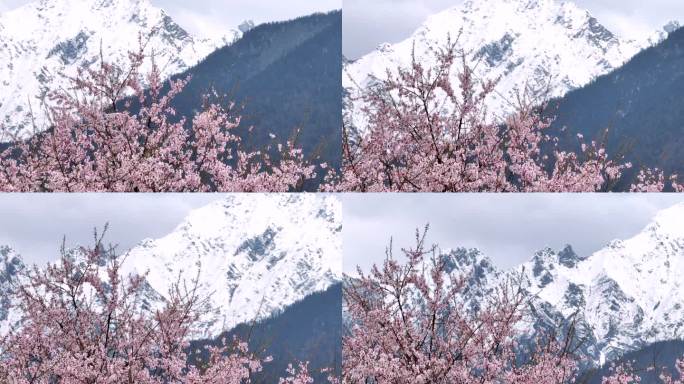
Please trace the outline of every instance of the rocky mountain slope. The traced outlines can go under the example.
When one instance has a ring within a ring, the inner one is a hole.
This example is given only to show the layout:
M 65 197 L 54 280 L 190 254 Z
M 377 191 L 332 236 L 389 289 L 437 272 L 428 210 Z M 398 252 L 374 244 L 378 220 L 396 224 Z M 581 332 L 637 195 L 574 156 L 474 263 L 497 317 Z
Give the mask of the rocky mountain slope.
M 494 92 L 486 102 L 492 118 L 501 118 L 514 109 L 517 92 L 523 92 L 534 98 L 558 97 L 573 89 L 583 86 L 599 75 L 607 73 L 617 68 L 642 49 L 660 41 L 679 24 L 674 22 L 655 32 L 636 41 L 623 38 L 610 31 L 588 12 L 569 1 L 543 0 L 467 0 L 462 4 L 431 16 L 407 39 L 396 44 L 382 44 L 374 51 L 347 64 L 344 69 L 343 85 L 353 98 L 362 90 L 385 77 L 386 70 L 410 64 L 412 48 L 420 62 L 428 65 L 435 59 L 430 51 L 444 46 L 450 36 L 463 49 L 469 65 L 474 66 L 478 79 L 499 80 Z M 363 127 L 364 119 L 358 115 L 362 103 L 354 102 L 347 107 L 346 116 L 355 127 Z
M 138 49 L 140 36 L 145 43 L 145 54 L 154 54 L 164 76 L 182 72 L 195 64 L 216 49 L 234 41 L 254 25 L 250 22 L 246 22 L 232 29 L 226 28 L 225 34 L 220 37 L 193 36 L 179 25 L 161 9 L 153 6 L 149 0 L 36 0 L 28 4 L 0 14 L 0 122 L 24 138 L 35 131 L 29 113 L 33 112 L 35 124 L 39 130 L 44 129 L 48 123 L 44 111 L 49 91 L 70 86 L 64 75 L 74 76 L 79 68 L 97 65 L 102 54 L 106 61 L 127 64 L 129 51 Z
M 488 258 L 476 250 L 456 250 L 443 255 L 452 261 L 452 273 L 465 274 L 469 277 L 469 283 L 464 295 L 471 308 L 475 309 L 485 301 L 491 290 L 505 280 L 516 279 L 532 297 L 532 311 L 527 324 L 522 325 L 522 329 L 528 332 L 541 327 L 563 327 L 576 315 L 579 338 L 583 339 L 582 350 L 595 366 L 617 358 L 627 352 L 635 351 L 656 342 L 684 338 L 684 283 L 680 280 L 684 270 L 684 202 L 660 212 L 644 230 L 627 240 L 614 240 L 602 249 L 586 257 L 578 256 L 569 245 L 560 252 L 547 248 L 535 253 L 531 260 L 517 268 L 507 271 L 499 271 Z
M 322 291 L 341 279 L 342 265 L 341 230 L 341 206 L 336 198 L 310 195 L 244 195 L 236 194 L 192 212 L 173 232 L 162 238 L 144 240 L 128 253 L 124 268 L 128 272 L 144 273 L 149 270 L 148 282 L 153 289 L 162 295 L 166 294 L 172 283 L 177 281 L 181 272 L 186 280 L 194 277 L 199 267 L 200 288 L 203 295 L 209 296 L 215 312 L 207 313 L 203 320 L 202 336 L 207 337 L 232 328 L 238 324 L 266 318 L 312 293 Z

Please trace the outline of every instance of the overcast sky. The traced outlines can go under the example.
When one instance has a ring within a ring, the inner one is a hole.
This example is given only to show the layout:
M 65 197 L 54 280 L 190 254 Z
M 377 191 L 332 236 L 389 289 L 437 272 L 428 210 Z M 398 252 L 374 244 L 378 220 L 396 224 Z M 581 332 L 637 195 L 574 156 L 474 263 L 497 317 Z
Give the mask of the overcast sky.
M 343 52 L 348 59 L 355 59 L 373 50 L 380 43 L 386 42 L 395 43 L 409 37 L 429 15 L 462 3 L 462 0 L 344 0 L 343 29 Z M 589 10 L 601 23 L 614 32 L 628 37 L 637 35 L 658 29 L 671 20 L 684 21 L 684 1 L 680 0 L 574 0 L 576 4 Z
M 510 268 L 528 260 L 534 252 L 546 246 L 559 249 L 569 242 L 581 256 L 587 256 L 613 239 L 625 239 L 638 233 L 659 210 L 684 201 L 684 195 L 668 194 L 346 194 L 342 196 L 343 210 L 343 240 L 345 272 L 353 272 L 357 264 L 365 268 L 382 260 L 389 239 L 393 237 L 397 249 L 411 245 L 415 229 L 430 223 L 429 241 L 445 249 L 462 246 L 479 248 L 502 268 Z M 146 238 L 158 238 L 171 232 L 192 209 L 200 207 L 226 196 L 219 194 L 0 194 L 0 245 L 11 245 L 28 261 L 41 264 L 48 260 L 56 260 L 58 247 L 65 235 L 68 245 L 91 245 L 93 228 L 109 223 L 108 241 L 119 245 L 120 251 L 124 251 Z
M 511 268 L 529 260 L 535 252 L 547 246 L 560 250 L 565 244 L 571 244 L 579 256 L 587 256 L 601 248 L 611 240 L 629 238 L 643 229 L 658 211 L 684 201 L 684 195 L 670 194 L 376 194 L 370 195 L 348 194 L 343 196 L 343 215 L 344 267 L 346 273 L 353 273 L 359 264 L 365 271 L 374 263 L 382 262 L 390 238 L 394 238 L 395 250 L 413 245 L 415 229 L 430 223 L 429 242 L 438 244 L 443 250 L 461 246 L 480 249 L 501 268 Z
M 191 209 L 198 208 L 223 197 L 224 195 L 202 194 L 91 194 L 0 194 L 0 245 L 9 245 L 21 254 L 25 261 L 40 264 L 57 259 L 59 246 L 66 235 L 67 245 L 92 245 L 94 228 L 102 229 L 105 223 L 109 223 L 109 230 L 105 240 L 119 245 L 119 251 L 124 251 L 146 238 L 156 238 L 166 235 L 178 225 Z
M 192 32 L 207 35 L 217 34 L 223 31 L 235 27 L 245 20 L 251 20 L 258 24 L 265 22 L 285 20 L 317 12 L 324 12 L 342 8 L 342 0 L 202 0 L 198 1 L 178 0 L 150 0 L 152 4 L 165 9 L 177 23 Z M 30 0 L 0 0 L 0 11 L 10 9 L 31 2 Z

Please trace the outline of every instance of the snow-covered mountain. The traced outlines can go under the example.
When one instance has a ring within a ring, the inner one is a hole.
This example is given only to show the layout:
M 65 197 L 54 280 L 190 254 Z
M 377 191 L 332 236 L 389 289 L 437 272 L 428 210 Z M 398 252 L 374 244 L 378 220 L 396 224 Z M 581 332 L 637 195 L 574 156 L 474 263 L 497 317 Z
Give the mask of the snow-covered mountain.
M 455 273 L 466 273 L 470 278 L 466 293 L 469 304 L 478 306 L 491 290 L 505 279 L 517 279 L 533 298 L 534 318 L 531 324 L 535 326 L 559 326 L 576 316 L 578 331 L 584 340 L 583 350 L 595 365 L 612 360 L 627 351 L 632 351 L 655 342 L 684 338 L 684 283 L 681 278 L 684 274 L 684 202 L 658 213 L 645 229 L 630 239 L 612 241 L 604 248 L 586 257 L 578 256 L 569 245 L 560 252 L 547 248 L 535 253 L 531 260 L 517 268 L 507 271 L 498 271 L 487 258 L 476 250 L 456 250 L 445 254 L 453 263 Z
M 256 194 L 242 195 L 238 194 L 193 211 L 187 217 L 173 232 L 162 238 L 144 240 L 130 251 L 124 264 L 124 271 L 140 273 L 149 272 L 147 281 L 156 292 L 164 296 L 182 271 L 186 280 L 194 277 L 199 265 L 202 294 L 211 295 L 212 307 L 218 309 L 203 319 L 203 336 L 215 335 L 240 323 L 266 318 L 312 293 L 322 291 L 341 279 L 342 269 L 341 218 L 341 205 L 335 197 L 299 194 Z
M 170 234 L 158 239 L 146 239 L 121 256 L 123 261 L 121 269 L 123 274 L 147 274 L 142 304 L 147 308 L 154 308 L 163 304 L 173 283 L 191 285 L 192 279 L 198 277 L 199 297 L 208 298 L 212 310 L 204 315 L 194 334 L 198 339 L 212 337 L 239 324 L 264 319 L 276 314 L 313 293 L 324 291 L 341 280 L 342 271 L 341 206 L 338 199 L 332 196 L 300 194 L 236 194 L 193 211 Z M 10 328 L 19 324 L 20 314 L 12 305 L 12 290 L 24 265 L 20 256 L 9 247 L 0 247 L 0 336 Z M 76 249 L 68 255 L 78 261 L 83 255 Z
M 642 49 L 664 39 L 678 24 L 674 22 L 655 32 L 636 41 L 623 38 L 610 31 L 588 12 L 569 1 L 543 0 L 467 0 L 461 4 L 431 16 L 407 39 L 396 44 L 382 44 L 374 51 L 345 65 L 342 84 L 354 100 L 363 89 L 386 77 L 386 70 L 409 66 L 413 48 L 419 61 L 427 65 L 435 61 L 430 51 L 444 46 L 449 36 L 454 42 L 458 37 L 458 47 L 465 51 L 469 65 L 474 66 L 476 75 L 481 79 L 500 80 L 487 101 L 490 116 L 495 119 L 503 117 L 514 109 L 516 92 L 526 92 L 536 98 L 561 96 L 570 90 L 583 86 L 595 78 L 620 66 Z M 362 131 L 366 121 L 360 114 L 363 103 L 356 101 L 347 105 L 344 118 Z
M 36 0 L 28 4 L 0 14 L 0 122 L 13 129 L 24 137 L 34 132 L 29 113 L 32 109 L 38 129 L 44 129 L 47 122 L 44 111 L 47 92 L 68 86 L 69 82 L 62 74 L 73 76 L 79 67 L 88 67 L 99 63 L 101 51 L 106 61 L 127 64 L 128 52 L 139 48 L 138 37 L 153 34 L 147 43 L 145 52 L 149 54 L 153 52 L 164 77 L 181 72 L 195 64 L 217 48 L 233 42 L 254 25 L 248 21 L 232 29 L 227 28 L 224 35 L 219 37 L 192 36 L 161 9 L 153 6 L 149 0 Z

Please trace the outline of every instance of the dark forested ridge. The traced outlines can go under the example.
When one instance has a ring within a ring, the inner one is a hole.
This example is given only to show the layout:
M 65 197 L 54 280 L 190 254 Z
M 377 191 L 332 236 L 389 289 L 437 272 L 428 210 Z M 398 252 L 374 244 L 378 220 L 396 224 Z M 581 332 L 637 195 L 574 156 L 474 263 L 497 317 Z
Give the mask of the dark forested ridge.
M 342 52 L 341 11 L 324 14 L 315 14 L 284 22 L 262 24 L 249 31 L 237 42 L 214 52 L 190 70 L 174 77 L 179 78 L 191 75 L 192 79 L 185 89 L 174 101 L 180 115 L 190 116 L 202 105 L 204 96 L 214 91 L 219 95 L 226 95 L 228 100 L 235 101 L 241 109 L 242 121 L 242 133 L 249 144 L 259 148 L 270 142 L 269 133 L 275 134 L 280 142 L 290 137 L 297 127 L 300 131 L 298 141 L 309 157 L 318 154 L 322 160 L 337 167 L 341 159 L 341 75 Z M 245 128 L 255 127 L 248 135 Z
M 642 383 L 659 383 L 658 375 L 661 373 L 663 368 L 669 373 L 677 377 L 675 368 L 676 360 L 680 358 L 684 355 L 684 341 L 665 341 L 652 344 L 644 347 L 636 351 L 626 354 L 618 361 L 613 363 L 616 365 L 624 364 L 629 362 L 634 370 L 639 373 Z M 578 378 L 577 383 L 582 384 L 601 384 L 602 378 L 610 375 L 610 367 L 614 364 L 610 362 L 600 369 L 596 369 L 585 373 L 584 377 Z M 661 369 L 649 369 L 649 367 L 657 367 Z
M 637 167 L 643 166 L 664 168 L 668 173 L 684 173 L 684 27 L 671 33 L 666 40 L 639 53 L 623 66 L 610 73 L 596 79 L 585 87 L 570 92 L 562 98 L 551 102 L 548 107 L 548 114 L 557 116 L 552 131 L 556 133 L 565 128 L 561 135 L 565 147 L 577 146 L 576 133 L 582 133 L 586 138 L 602 140 L 604 131 L 608 129 L 606 140 L 609 153 L 622 154 Z
M 223 335 L 229 338 L 236 336 L 243 340 L 249 339 L 250 350 L 256 352 L 260 356 L 272 356 L 274 361 L 264 364 L 263 372 L 252 375 L 253 383 L 278 383 L 278 378 L 285 375 L 288 364 L 300 361 L 308 361 L 311 374 L 316 383 L 325 381 L 328 373 L 321 373 L 321 369 L 332 368 L 337 373 L 341 372 L 342 350 L 342 284 L 335 284 L 323 292 L 313 294 L 288 307 L 284 311 L 258 323 L 241 325 Z M 197 345 L 209 343 L 207 341 L 198 341 L 191 346 L 192 351 Z

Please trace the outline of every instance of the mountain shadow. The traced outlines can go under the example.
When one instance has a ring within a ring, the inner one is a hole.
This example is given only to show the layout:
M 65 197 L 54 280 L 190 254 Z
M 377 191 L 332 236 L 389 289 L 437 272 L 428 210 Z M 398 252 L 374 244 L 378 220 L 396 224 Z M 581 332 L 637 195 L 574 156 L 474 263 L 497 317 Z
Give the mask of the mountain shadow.
M 243 37 L 234 43 L 214 52 L 191 69 L 172 78 L 183 78 L 190 75 L 191 80 L 183 91 L 175 98 L 174 103 L 179 115 L 190 116 L 201 107 L 207 94 L 217 94 L 221 100 L 225 94 L 227 100 L 236 102 L 241 116 L 241 135 L 248 145 L 255 148 L 262 148 L 272 141 L 269 134 L 275 134 L 279 143 L 285 141 L 298 129 L 297 143 L 302 147 L 308 157 L 319 156 L 321 160 L 337 168 L 341 163 L 341 141 L 342 97 L 341 85 L 342 61 L 341 45 L 342 39 L 340 10 L 324 14 L 315 14 L 283 22 L 262 24 L 245 33 Z M 247 128 L 252 126 L 253 130 L 249 133 Z
M 341 373 L 342 351 L 342 284 L 335 284 L 323 292 L 312 294 L 265 320 L 252 324 L 241 324 L 232 330 L 221 335 L 217 340 L 227 336 L 228 340 L 235 336 L 242 340 L 249 340 L 250 350 L 261 356 L 272 356 L 273 361 L 263 364 L 263 371 L 252 375 L 252 383 L 277 383 L 279 378 L 285 376 L 288 364 L 296 365 L 298 361 L 309 362 L 309 370 L 316 383 L 324 382 L 329 373 L 320 371 L 329 368 L 338 378 Z M 215 343 L 215 341 L 202 340 L 191 343 L 190 350 L 194 351 L 199 346 Z M 200 359 L 207 356 L 190 355 L 191 360 Z
M 550 102 L 546 111 L 548 115 L 557 116 L 550 130 L 561 137 L 561 146 L 567 149 L 578 150 L 577 134 L 581 133 L 588 139 L 594 139 L 607 144 L 608 152 L 615 157 L 624 156 L 624 160 L 632 162 L 635 166 L 626 179 L 631 182 L 638 167 L 657 167 L 665 170 L 667 174 L 684 172 L 684 27 L 670 33 L 668 38 L 659 44 L 642 51 L 621 67 L 608 74 L 599 77 L 584 87 L 570 92 L 562 98 Z M 623 190 L 627 184 L 615 186 Z

